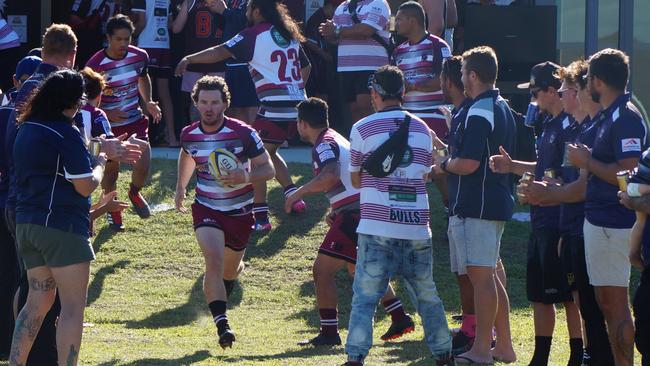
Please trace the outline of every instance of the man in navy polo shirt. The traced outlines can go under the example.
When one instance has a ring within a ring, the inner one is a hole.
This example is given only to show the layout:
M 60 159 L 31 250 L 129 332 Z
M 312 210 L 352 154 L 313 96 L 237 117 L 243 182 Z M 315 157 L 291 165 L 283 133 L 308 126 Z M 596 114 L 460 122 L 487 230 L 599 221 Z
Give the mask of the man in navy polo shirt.
M 496 319 L 497 333 L 501 336 L 509 335 L 509 330 L 500 319 L 507 311 L 507 295 L 500 281 L 495 280 L 495 270 L 499 256 L 500 241 L 506 221 L 511 218 L 514 203 L 512 195 L 512 182 L 509 174 L 497 174 L 488 169 L 489 158 L 501 146 L 514 150 L 516 126 L 514 119 L 507 104 L 494 86 L 497 76 L 497 57 L 490 47 L 478 47 L 465 52 L 461 69 L 465 93 L 474 100 L 468 110 L 466 120 L 458 125 L 450 141 L 452 153 L 450 157 L 438 157 L 433 168 L 437 174 L 448 173 L 450 219 L 448 231 L 452 271 L 462 275 L 467 274 L 473 286 L 476 315 L 476 335 L 472 348 L 455 359 L 457 363 L 493 363 L 492 340 L 492 329 Z M 509 357 L 514 362 L 515 355 L 513 350 Z
M 533 304 L 535 328 L 535 349 L 530 366 L 547 365 L 555 323 L 555 303 L 563 303 L 566 309 L 571 348 L 571 355 L 569 365 L 580 365 L 582 358 L 581 326 L 578 309 L 573 302 L 567 279 L 563 272 L 557 249 L 560 241 L 560 206 L 556 201 L 551 205 L 540 205 L 536 202 L 531 202 L 530 214 L 532 230 L 528 247 L 527 276 L 526 286 L 528 300 Z M 572 118 L 565 112 L 558 91 L 563 83 L 557 74 L 561 67 L 551 62 L 545 62 L 534 66 L 531 71 L 530 83 L 520 84 L 519 88 L 530 88 L 531 96 L 535 98 L 541 111 L 548 115 L 542 125 L 542 132 L 537 141 L 537 162 L 512 161 L 505 150 L 491 159 L 492 168 L 497 172 L 521 175 L 525 172 L 534 172 L 536 182 L 541 182 L 546 172 L 551 171 L 560 178 L 562 174 L 561 168 L 564 150 L 564 134 L 573 122 Z
M 605 49 L 595 54 L 589 59 L 588 88 L 593 100 L 603 107 L 603 113 L 591 153 L 585 145 L 570 145 L 569 158 L 575 166 L 589 172 L 585 205 L 585 221 L 584 225 L 585 255 L 590 282 L 595 288 L 596 298 L 605 318 L 616 365 L 633 365 L 634 328 L 629 307 L 628 290 L 631 267 L 629 257 L 629 237 L 635 218 L 634 213 L 619 203 L 617 196 L 618 187 L 616 176 L 617 171 L 634 169 L 637 165 L 641 152 L 649 146 L 646 125 L 636 108 L 630 102 L 630 94 L 626 92 L 629 70 L 629 57 L 619 50 Z

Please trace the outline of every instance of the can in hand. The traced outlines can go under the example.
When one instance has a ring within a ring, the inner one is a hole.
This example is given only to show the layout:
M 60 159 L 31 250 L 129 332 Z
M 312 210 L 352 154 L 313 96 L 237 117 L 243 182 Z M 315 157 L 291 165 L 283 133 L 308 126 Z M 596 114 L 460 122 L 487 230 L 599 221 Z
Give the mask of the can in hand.
M 630 173 L 629 170 L 623 170 L 625 171 L 621 171 L 617 172 L 617 180 L 619 188 L 620 191 L 624 192 L 628 191 L 627 190 L 628 181 Z
M 562 167 L 573 167 L 573 164 L 569 161 L 568 157 L 568 153 L 569 145 L 573 144 L 570 142 L 565 142 L 564 148 L 564 152 L 562 164 Z
M 518 200 L 520 204 L 524 204 L 527 203 L 526 198 L 521 189 L 529 185 L 535 178 L 534 174 L 529 172 L 524 172 L 524 173 L 521 178 L 519 186 L 517 186 L 516 193 Z
M 447 157 L 449 155 L 448 148 L 446 147 L 442 147 L 444 148 L 436 149 L 436 155 L 440 157 Z
M 538 118 L 539 114 L 539 108 L 536 102 L 531 102 L 528 106 L 524 121 L 524 124 L 529 127 L 533 127 Z
M 101 151 L 101 141 L 97 139 L 93 139 L 89 141 L 88 148 L 90 155 L 95 157 L 99 156 L 99 155 Z
M 544 176 L 548 178 L 556 178 L 556 173 L 554 169 L 550 168 L 544 171 Z

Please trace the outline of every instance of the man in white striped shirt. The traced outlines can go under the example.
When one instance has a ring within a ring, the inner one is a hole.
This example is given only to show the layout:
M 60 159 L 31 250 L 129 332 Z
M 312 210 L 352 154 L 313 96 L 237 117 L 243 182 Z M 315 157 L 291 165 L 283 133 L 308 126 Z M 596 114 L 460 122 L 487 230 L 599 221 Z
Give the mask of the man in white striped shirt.
M 378 300 L 383 294 L 390 278 L 400 273 L 412 289 L 424 329 L 425 340 L 438 366 L 454 364 L 451 358 L 451 340 L 442 302 L 438 296 L 432 273 L 432 247 L 426 179 L 431 170 L 433 143 L 428 127 L 423 121 L 401 109 L 404 93 L 404 75 L 396 66 L 383 66 L 374 74 L 370 88 L 371 101 L 377 112 L 359 121 L 351 129 L 350 166 L 352 186 L 360 189 L 361 219 L 357 229 L 358 237 L 357 263 L 353 288 L 354 292 L 346 348 L 349 366 L 362 365 L 372 344 L 372 320 Z M 402 160 L 394 171 L 386 177 L 380 178 L 371 175 L 362 168 L 363 162 L 399 128 L 409 116 L 407 147 Z

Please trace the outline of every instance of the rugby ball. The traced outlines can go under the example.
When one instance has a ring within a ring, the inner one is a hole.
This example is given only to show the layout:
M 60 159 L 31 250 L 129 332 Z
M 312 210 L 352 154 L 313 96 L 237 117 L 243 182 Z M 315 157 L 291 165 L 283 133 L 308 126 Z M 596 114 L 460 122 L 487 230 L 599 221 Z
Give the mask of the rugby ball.
M 210 153 L 208 160 L 208 163 L 210 171 L 213 176 L 218 179 L 220 176 L 229 174 L 228 172 L 240 168 L 240 162 L 236 155 L 225 149 L 219 148 Z

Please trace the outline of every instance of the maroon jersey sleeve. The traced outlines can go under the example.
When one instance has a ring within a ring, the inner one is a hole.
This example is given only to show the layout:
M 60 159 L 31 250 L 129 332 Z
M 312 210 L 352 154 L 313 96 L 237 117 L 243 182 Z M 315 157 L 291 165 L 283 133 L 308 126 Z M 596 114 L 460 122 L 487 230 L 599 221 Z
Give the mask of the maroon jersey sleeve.
M 333 162 L 339 162 L 340 151 L 338 145 L 335 140 L 323 139 L 313 148 L 312 153 L 312 158 L 316 168 L 319 170 L 326 165 Z
M 445 59 L 451 57 L 451 52 L 446 42 L 442 39 L 438 37 L 433 36 L 433 58 L 434 56 L 433 65 L 433 69 L 432 71 L 434 76 L 438 76 L 442 70 L 442 65 Z
M 224 45 L 225 48 L 233 54 L 234 58 L 241 62 L 248 62 L 252 60 L 256 42 L 257 34 L 255 27 L 250 27 L 245 29 L 229 40 Z

